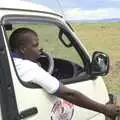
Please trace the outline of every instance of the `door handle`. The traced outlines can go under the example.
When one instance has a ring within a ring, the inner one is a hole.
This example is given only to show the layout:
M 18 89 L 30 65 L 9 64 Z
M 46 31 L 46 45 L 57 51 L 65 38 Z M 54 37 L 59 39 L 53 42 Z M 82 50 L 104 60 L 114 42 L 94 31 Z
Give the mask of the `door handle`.
M 33 108 L 29 108 L 25 110 L 24 109 L 21 113 L 20 111 L 20 119 L 24 119 L 25 118 L 30 117 L 38 113 L 38 111 L 36 107 L 31 107 Z

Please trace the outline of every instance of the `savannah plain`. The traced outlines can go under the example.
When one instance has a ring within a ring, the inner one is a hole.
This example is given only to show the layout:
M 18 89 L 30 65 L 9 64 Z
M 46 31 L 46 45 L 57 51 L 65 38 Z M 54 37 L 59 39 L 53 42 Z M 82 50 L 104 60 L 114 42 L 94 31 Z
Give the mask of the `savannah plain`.
M 108 54 L 110 59 L 110 67 L 109 74 L 104 77 L 104 80 L 107 86 L 108 90 L 110 93 L 114 93 L 118 98 L 118 104 L 120 104 L 120 22 L 114 22 L 112 23 L 73 23 L 72 26 L 77 34 L 77 35 L 84 44 L 88 49 L 91 56 L 94 51 L 100 51 L 104 52 Z

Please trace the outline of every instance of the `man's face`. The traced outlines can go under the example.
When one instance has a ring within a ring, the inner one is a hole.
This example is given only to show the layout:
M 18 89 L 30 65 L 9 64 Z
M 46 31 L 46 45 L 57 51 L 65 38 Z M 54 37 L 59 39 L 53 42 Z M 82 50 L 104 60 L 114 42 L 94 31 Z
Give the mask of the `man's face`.
M 39 41 L 38 37 L 34 35 L 30 35 L 28 39 L 27 41 L 26 39 L 26 42 L 23 47 L 23 53 L 25 58 L 30 60 L 35 61 L 38 57 L 39 59 L 40 53 L 40 51 L 38 47 L 39 47 Z

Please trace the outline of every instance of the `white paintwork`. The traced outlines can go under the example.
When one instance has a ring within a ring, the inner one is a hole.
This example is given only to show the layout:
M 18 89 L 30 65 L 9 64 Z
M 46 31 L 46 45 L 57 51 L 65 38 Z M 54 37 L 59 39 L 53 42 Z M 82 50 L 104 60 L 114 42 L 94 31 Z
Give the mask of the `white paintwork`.
M 34 116 L 27 119 L 25 120 L 51 120 L 50 118 L 51 110 L 54 104 L 59 98 L 56 97 L 48 94 L 42 89 L 32 89 L 24 87 L 19 81 L 14 69 L 8 49 L 7 44 L 6 45 L 6 47 L 9 60 L 10 68 L 12 76 L 13 82 L 15 89 L 15 93 L 16 95 L 19 112 L 32 107 L 37 107 L 39 112 L 38 114 Z M 97 80 L 91 80 L 73 84 L 66 85 L 69 87 L 73 89 L 75 89 L 81 92 L 86 95 L 92 99 L 102 103 L 105 104 L 108 100 L 108 93 L 105 85 L 102 78 L 98 76 Z M 76 118 L 78 120 L 105 120 L 104 116 L 101 114 L 91 111 L 87 110 L 83 108 L 78 108 L 80 107 L 75 106 L 75 110 Z M 2 18 L 2 16 L 10 14 L 27 15 L 33 15 L 33 17 L 37 15 L 38 16 L 44 16 L 53 18 L 57 19 L 65 24 L 65 23 L 64 19 L 59 17 L 60 16 L 55 16 L 51 14 L 45 14 L 40 12 L 40 13 L 34 11 L 34 12 L 23 11 L 15 10 L 0 10 L 0 18 Z M 19 0 L 19 5 L 15 6 L 14 4 L 10 7 L 14 8 L 25 9 L 42 11 L 54 13 L 53 11 L 45 7 L 41 6 L 38 7 L 34 4 L 33 4 L 26 2 L 25 1 L 23 6 L 23 0 L 21 3 Z M 7 8 L 11 6 L 7 6 L 7 2 L 5 0 L 4 4 L 0 5 L 1 6 L 5 8 Z M 76 35 L 71 31 L 71 35 L 72 33 L 78 39 Z M 83 44 L 81 46 L 87 51 Z M 78 41 L 79 44 L 81 44 L 81 41 Z M 24 5 L 27 4 L 27 6 Z M 0 120 L 2 120 L 1 117 Z M 6 41 L 4 42 L 6 43 Z M 5 40 L 5 37 L 4 38 Z
M 48 94 L 42 89 L 30 89 L 25 87 L 21 85 L 16 75 L 13 67 L 12 64 L 11 60 L 10 59 L 11 67 L 11 71 L 14 83 L 15 89 L 18 105 L 19 111 L 21 111 L 34 106 L 37 106 L 39 113 L 40 114 L 36 115 L 32 118 L 28 119 L 29 120 L 35 120 L 39 119 L 50 120 L 50 112 L 53 106 L 53 105 L 59 98 L 56 97 Z M 91 98 L 92 99 L 100 102 L 105 104 L 108 100 L 108 96 L 105 85 L 100 76 L 98 79 L 99 80 L 92 81 L 94 80 L 85 81 L 87 82 L 82 82 L 74 84 L 68 85 L 67 86 L 73 89 L 79 90 L 80 91 L 84 94 Z M 77 120 L 81 119 L 84 120 L 88 120 L 88 118 L 90 118 L 94 117 L 94 120 L 104 120 L 104 118 L 104 116 L 92 111 L 87 110 L 83 108 L 80 108 L 76 106 L 75 109 L 76 114 L 77 116 Z M 98 117 L 97 116 L 97 115 L 101 117 L 100 118 Z M 103 118 L 103 119 L 99 119 L 102 118 Z
M 0 1 L 0 8 L 5 8 L 18 9 L 33 10 L 41 11 L 55 13 L 54 11 L 43 5 L 39 5 L 31 2 L 20 0 L 13 0 L 9 1 L 7 0 L 4 0 Z

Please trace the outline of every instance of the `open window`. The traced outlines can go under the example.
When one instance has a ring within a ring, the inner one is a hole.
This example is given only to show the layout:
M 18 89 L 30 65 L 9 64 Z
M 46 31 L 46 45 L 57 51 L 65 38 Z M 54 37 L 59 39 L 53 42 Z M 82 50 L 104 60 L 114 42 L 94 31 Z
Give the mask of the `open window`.
M 52 64 L 54 64 L 53 69 L 53 71 L 49 74 L 51 74 L 55 77 L 60 80 L 64 83 L 73 82 L 75 82 L 77 77 L 84 72 L 85 72 L 83 58 L 81 58 L 74 44 L 75 40 L 75 39 L 67 30 L 64 25 L 59 22 L 46 18 L 40 18 L 38 19 L 37 17 L 33 18 L 29 16 L 29 17 L 23 17 L 18 16 L 18 18 L 12 16 L 10 19 L 10 15 L 8 18 L 4 20 L 4 26 L 8 40 L 10 35 L 15 29 L 23 27 L 32 29 L 33 30 L 38 34 L 39 40 L 39 46 L 41 50 L 42 48 L 45 54 L 41 56 L 40 57 L 39 61 L 42 67 L 44 68 L 47 72 L 51 63 L 51 58 L 52 60 Z M 85 77 L 85 80 L 89 79 Z M 77 81 L 79 80 L 80 82 L 80 77 Z M 83 78 L 82 76 L 82 80 L 84 80 Z

